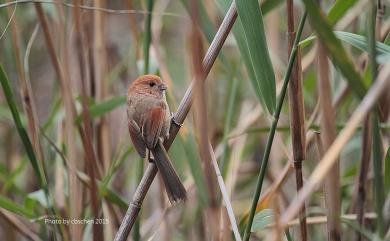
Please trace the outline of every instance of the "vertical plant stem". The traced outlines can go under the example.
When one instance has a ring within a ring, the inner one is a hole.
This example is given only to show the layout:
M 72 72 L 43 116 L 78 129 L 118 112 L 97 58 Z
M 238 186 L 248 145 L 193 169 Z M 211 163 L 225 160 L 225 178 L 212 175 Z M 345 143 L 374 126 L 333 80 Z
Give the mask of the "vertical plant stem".
M 380 132 L 379 123 L 378 108 L 374 108 L 373 112 L 372 121 L 372 130 L 373 140 L 372 144 L 373 158 L 374 184 L 374 192 L 375 210 L 378 216 L 377 221 L 377 232 L 381 238 L 384 236 L 384 224 L 382 208 L 384 203 L 384 194 L 382 163 L 382 153 Z M 377 10 L 375 1 L 371 1 L 369 10 L 369 14 L 367 28 L 368 30 L 369 60 L 371 67 L 371 78 L 373 82 L 376 80 L 378 73 L 378 65 L 376 61 L 376 12 Z
M 140 50 L 139 45 L 140 40 L 138 27 L 137 24 L 136 17 L 132 14 L 128 14 L 132 38 L 134 42 L 134 46 L 133 48 L 135 52 L 135 59 L 138 59 L 140 54 L 139 55 Z M 133 9 L 133 0 L 128 0 L 126 1 L 128 8 L 129 9 Z
M 90 49 L 87 44 L 91 41 L 87 41 L 87 34 L 85 30 L 84 21 L 78 8 L 73 8 L 73 14 L 75 23 L 76 35 L 76 45 L 79 63 L 79 67 L 81 78 L 81 93 L 82 115 L 83 129 L 81 132 L 84 138 L 83 139 L 85 143 L 84 148 L 86 162 L 85 164 L 86 170 L 91 179 L 91 183 L 89 191 L 92 211 L 94 219 L 99 218 L 99 212 L 101 205 L 97 195 L 98 191 L 95 177 L 99 178 L 98 171 L 98 163 L 92 143 L 93 138 L 92 129 L 92 122 L 88 108 L 88 93 L 93 93 L 90 89 L 92 85 L 92 81 L 91 74 L 89 70 L 89 59 Z M 99 241 L 103 240 L 103 230 L 102 225 L 92 225 L 93 235 L 93 241 Z M 79 0 L 75 0 L 76 4 L 79 4 Z
M 358 179 L 357 190 L 357 199 L 356 206 L 357 220 L 360 227 L 364 228 L 364 210 L 366 195 L 366 190 L 365 186 L 367 179 L 367 175 L 369 171 L 369 166 L 371 154 L 372 137 L 371 130 L 369 114 L 364 122 L 364 126 L 362 134 L 362 150 L 361 161 Z M 356 231 L 356 241 L 361 241 L 363 237 L 361 232 Z
M 290 79 L 289 88 L 289 103 L 290 123 L 292 143 L 293 153 L 293 159 L 295 172 L 297 192 L 301 189 L 303 184 L 302 167 L 302 162 L 305 158 L 306 151 L 305 136 L 304 110 L 302 86 L 302 77 L 301 58 L 300 49 L 298 46 L 297 51 L 297 56 Z M 287 0 L 287 20 L 288 30 L 287 34 L 288 38 L 288 55 L 290 55 L 293 47 L 295 36 L 296 35 L 294 27 L 294 5 L 292 0 Z M 299 214 L 301 241 L 307 241 L 307 230 L 305 206 L 304 205 Z
M 91 93 L 95 96 L 96 102 L 100 102 L 105 100 L 107 93 L 107 82 L 106 84 L 107 66 L 106 41 L 105 36 L 106 22 L 105 20 L 106 18 L 104 13 L 96 10 L 93 14 L 93 66 L 94 73 L 93 74 L 94 78 L 95 93 Z M 103 116 L 97 120 L 96 126 L 97 138 L 97 150 L 98 160 L 102 165 L 104 171 L 109 167 L 110 163 L 111 146 L 110 143 L 110 128 L 107 116 Z M 101 8 L 106 6 L 106 0 L 98 0 L 94 2 L 95 7 Z
M 243 240 L 248 241 L 250 237 L 250 233 L 257 205 L 262 187 L 263 182 L 267 167 L 269 157 L 275 133 L 280 114 L 283 104 L 284 99 L 287 91 L 287 88 L 292 71 L 297 53 L 297 48 L 302 32 L 304 24 L 306 19 L 307 13 L 305 12 L 301 19 L 291 52 L 287 68 L 287 71 L 284 78 L 282 87 L 275 112 L 274 112 L 270 131 L 266 145 L 265 151 L 262 160 L 260 171 L 257 182 L 256 190 L 253 199 L 250 212 L 248 222 L 245 231 Z
M 332 93 L 329 62 L 324 41 L 322 39 L 318 39 L 317 44 L 317 91 L 319 96 L 320 124 L 321 135 L 317 137 L 323 142 L 323 152 L 327 152 L 337 136 L 336 121 L 336 112 L 332 104 Z M 338 157 L 336 162 L 332 167 L 330 172 L 324 182 L 324 192 L 327 222 L 326 221 L 327 229 L 327 237 L 328 241 L 340 241 L 341 237 L 340 208 L 341 204 L 340 195 L 340 174 L 339 161 Z M 324 155 L 319 155 L 319 161 L 323 156 Z
M 288 208 L 284 212 L 281 218 L 282 225 L 285 225 L 297 214 L 301 207 L 309 197 L 311 195 L 327 176 L 333 165 L 337 162 L 339 154 L 340 154 L 344 147 L 352 137 L 362 121 L 363 121 L 367 113 L 372 110 L 372 109 L 379 97 L 386 89 L 390 81 L 390 64 L 387 63 L 378 76 L 376 81 L 369 90 L 359 105 L 357 106 L 352 115 L 348 120 L 345 126 L 340 132 L 335 140 L 329 149 L 325 154 L 308 179 L 305 184 L 296 197 L 290 204 Z
M 149 53 L 150 45 L 152 37 L 151 26 L 152 18 L 152 14 L 151 14 L 153 10 L 154 0 L 147 0 L 147 10 L 148 14 L 146 16 L 145 23 L 143 52 L 144 58 L 144 74 L 148 74 L 149 72 Z
M 202 165 L 203 176 L 205 177 L 208 200 L 207 207 L 203 210 L 204 220 L 203 225 L 207 233 L 206 237 L 208 236 L 212 240 L 222 240 L 221 233 L 219 230 L 221 219 L 224 217 L 220 215 L 220 204 L 217 199 L 217 182 L 216 177 L 213 172 L 212 160 L 211 153 L 209 149 L 209 129 L 207 109 L 207 92 L 206 85 L 202 78 L 203 67 L 202 62 L 203 50 L 202 37 L 198 27 L 199 25 L 199 8 L 196 0 L 191 0 L 189 3 L 191 7 L 191 31 L 189 36 L 189 40 L 191 48 L 191 56 L 192 74 L 194 77 L 194 98 L 194 105 L 193 112 L 196 137 L 199 154 Z
M 329 79 L 330 70 L 329 63 L 325 49 L 321 42 L 318 40 L 318 45 L 317 54 L 318 58 L 317 71 L 317 85 L 320 103 L 320 120 L 321 138 L 324 145 L 324 152 L 326 152 L 334 141 L 337 135 L 336 124 L 336 114 L 332 105 L 331 88 L 330 77 Z M 339 216 L 340 212 L 340 182 L 339 166 L 338 161 L 333 167 L 327 178 L 325 180 L 324 184 L 325 202 L 327 218 L 327 232 L 329 241 L 339 241 L 340 239 L 341 228 Z M 323 158 L 321 155 L 319 159 Z

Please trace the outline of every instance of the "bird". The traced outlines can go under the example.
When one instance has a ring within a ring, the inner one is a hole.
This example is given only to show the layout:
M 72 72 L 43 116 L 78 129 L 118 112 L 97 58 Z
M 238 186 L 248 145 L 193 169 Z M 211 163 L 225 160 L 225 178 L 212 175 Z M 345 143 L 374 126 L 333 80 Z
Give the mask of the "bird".
M 136 79 L 129 85 L 126 98 L 127 108 L 128 128 L 131 140 L 135 149 L 142 158 L 145 158 L 147 153 L 152 155 L 155 163 L 162 178 L 167 194 L 169 200 L 172 205 L 182 201 L 186 200 L 186 191 L 184 186 L 176 172 L 163 145 L 163 141 L 169 137 L 169 132 L 171 121 L 171 116 L 165 93 L 167 86 L 159 76 L 149 74 L 141 76 Z

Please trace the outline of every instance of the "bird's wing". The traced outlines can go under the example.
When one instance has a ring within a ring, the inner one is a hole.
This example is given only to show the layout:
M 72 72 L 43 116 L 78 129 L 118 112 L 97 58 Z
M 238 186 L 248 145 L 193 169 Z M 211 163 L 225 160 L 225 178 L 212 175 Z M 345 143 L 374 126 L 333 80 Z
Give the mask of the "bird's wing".
M 146 155 L 146 144 L 143 139 L 140 128 L 134 120 L 129 120 L 128 122 L 128 126 L 130 137 L 133 143 L 134 147 L 141 157 L 144 158 Z
M 153 149 L 156 145 L 161 133 L 162 127 L 163 127 L 166 115 L 166 106 L 163 101 L 159 102 L 146 113 L 141 131 L 144 138 L 143 138 L 146 143 L 146 145 L 149 149 Z

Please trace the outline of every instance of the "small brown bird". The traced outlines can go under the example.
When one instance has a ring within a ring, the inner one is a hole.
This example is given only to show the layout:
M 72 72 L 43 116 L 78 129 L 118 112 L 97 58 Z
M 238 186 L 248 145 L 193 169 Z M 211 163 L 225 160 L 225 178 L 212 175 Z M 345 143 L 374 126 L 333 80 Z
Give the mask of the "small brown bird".
M 150 151 L 153 155 L 157 167 L 162 177 L 169 199 L 172 204 L 186 199 L 186 191 L 175 170 L 171 163 L 163 144 L 164 139 L 168 138 L 171 120 L 169 108 L 166 100 L 165 91 L 167 87 L 159 77 L 154 75 L 145 75 L 138 78 L 130 84 L 127 94 L 127 105 L 128 127 L 131 139 L 136 150 L 143 159 L 146 155 L 146 151 Z

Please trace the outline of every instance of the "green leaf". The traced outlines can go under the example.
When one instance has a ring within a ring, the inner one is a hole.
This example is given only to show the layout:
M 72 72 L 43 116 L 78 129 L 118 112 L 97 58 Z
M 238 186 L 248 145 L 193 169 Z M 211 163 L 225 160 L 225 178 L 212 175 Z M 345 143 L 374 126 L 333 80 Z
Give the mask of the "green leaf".
M 185 139 L 184 139 L 182 135 L 177 136 L 185 151 L 186 156 L 188 160 L 188 162 L 192 176 L 193 176 L 196 187 L 197 188 L 200 199 L 200 204 L 203 206 L 207 205 L 209 199 L 204 178 L 200 160 L 199 160 L 195 142 L 194 137 L 191 131 L 189 131 L 188 134 Z
M 108 201 L 111 203 L 116 205 L 123 210 L 127 210 L 128 206 L 128 203 L 121 197 L 115 192 L 104 186 L 100 183 L 99 184 L 99 192 L 101 196 L 102 197 L 103 197 Z
M 337 0 L 333 5 L 329 11 L 328 16 L 329 21 L 332 26 L 336 24 L 344 15 L 357 1 L 358 0 Z
M 130 146 L 122 153 L 118 153 L 111 163 L 106 174 L 102 179 L 102 185 L 105 187 L 107 187 L 110 181 L 114 174 L 119 168 L 124 161 L 125 161 L 129 154 L 133 152 L 134 151 L 132 146 Z
M 333 26 L 341 19 L 350 8 L 351 7 L 358 1 L 356 0 L 336 0 L 336 1 L 332 6 L 329 11 L 327 17 L 330 25 Z M 304 40 L 303 40 L 298 44 L 303 48 L 307 46 L 307 45 L 311 43 L 314 38 L 315 40 L 315 36 L 312 35 L 310 36 Z
M 228 99 L 228 103 L 227 107 L 225 120 L 224 127 L 223 137 L 222 141 L 223 147 L 222 155 L 221 155 L 219 163 L 222 174 L 222 177 L 225 178 L 229 163 L 228 162 L 229 149 L 228 142 L 228 137 L 232 125 L 232 121 L 234 116 L 234 108 L 236 103 L 236 99 L 238 88 L 238 79 L 234 76 L 232 76 Z
M 26 151 L 32 165 L 34 171 L 39 181 L 40 186 L 46 187 L 46 181 L 43 174 L 40 169 L 38 161 L 34 152 L 33 147 L 25 129 L 22 124 L 20 116 L 15 102 L 13 96 L 9 82 L 9 81 L 1 64 L 0 67 L 0 80 L 4 93 L 6 99 L 10 110 L 12 114 L 13 119 L 19 135 L 21 139 Z
M 368 47 L 367 38 L 364 36 L 348 32 L 338 31 L 333 32 L 335 33 L 336 37 L 345 42 L 350 44 L 355 47 L 363 51 L 368 51 Z M 389 54 L 390 54 L 390 46 L 387 45 L 380 42 L 376 42 L 376 50 L 378 55 Z
M 275 78 L 268 50 L 263 21 L 262 14 L 257 0 L 237 0 L 236 5 L 238 14 L 244 34 L 245 38 L 246 47 L 249 53 L 250 63 L 254 73 L 255 79 L 251 78 L 253 87 L 260 101 L 263 101 L 269 112 L 273 113 L 276 106 L 276 95 Z M 248 65 L 247 69 L 251 67 Z M 239 26 L 240 22 L 237 23 Z
M 384 162 L 384 167 L 385 171 L 384 176 L 385 196 L 387 196 L 390 190 L 390 147 L 389 147 L 386 154 Z
M 342 41 L 353 46 L 358 49 L 363 51 L 368 52 L 368 47 L 367 38 L 364 36 L 348 32 L 340 31 L 334 31 L 335 36 Z M 387 45 L 380 42 L 376 42 L 377 60 L 380 63 L 384 63 L 389 61 L 390 59 L 390 46 Z M 316 37 L 317 36 L 313 35 L 301 41 L 299 45 L 303 48 L 309 45 Z
M 92 105 L 89 109 L 89 113 L 90 111 L 91 118 L 96 118 L 101 116 L 105 114 L 126 103 L 126 97 L 124 96 L 118 96 L 107 100 L 98 104 Z M 81 124 L 82 118 L 81 114 L 77 116 L 76 121 L 77 124 Z
M 366 92 L 366 88 L 363 83 L 363 80 L 359 73 L 356 70 L 352 62 L 348 57 L 346 52 L 340 42 L 336 37 L 332 30 L 331 26 L 327 18 L 323 14 L 314 0 L 303 0 L 309 17 L 312 28 L 314 29 L 329 55 L 332 60 L 334 65 L 339 69 L 348 82 L 350 87 L 353 91 L 359 98 L 363 98 Z
M 29 210 L 17 204 L 12 200 L 8 199 L 7 197 L 1 196 L 0 197 L 0 207 L 1 207 L 11 212 L 25 217 L 29 219 L 33 218 L 34 216 L 34 214 Z
M 254 232 L 263 229 L 267 226 L 272 224 L 274 221 L 274 215 L 272 210 L 270 209 L 263 209 L 263 210 L 259 212 L 255 215 L 251 229 L 251 232 Z
M 40 205 L 46 208 L 50 207 L 49 206 L 46 198 L 45 195 L 44 191 L 41 189 L 34 192 L 28 194 L 27 198 L 29 198 L 31 200 L 37 201 Z
M 261 12 L 262 12 L 264 16 L 275 8 L 282 4 L 285 1 L 283 0 L 266 0 L 262 2 L 260 8 L 261 6 Z

